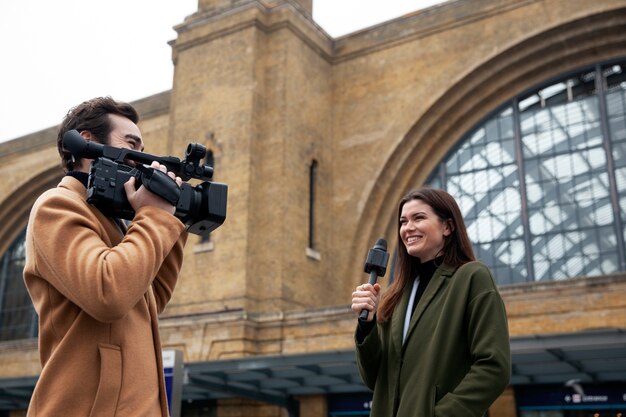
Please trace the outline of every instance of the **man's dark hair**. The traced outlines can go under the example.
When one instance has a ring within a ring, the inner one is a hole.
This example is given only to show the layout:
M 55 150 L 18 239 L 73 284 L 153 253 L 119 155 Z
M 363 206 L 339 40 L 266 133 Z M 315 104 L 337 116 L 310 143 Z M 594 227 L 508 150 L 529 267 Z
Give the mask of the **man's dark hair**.
M 66 172 L 74 170 L 77 165 L 80 164 L 80 159 L 73 158 L 71 153 L 63 148 L 62 142 L 64 134 L 68 131 L 74 129 L 80 132 L 87 130 L 94 136 L 97 142 L 104 144 L 108 144 L 108 137 L 111 131 L 111 125 L 108 114 L 116 114 L 127 118 L 136 124 L 139 119 L 138 113 L 130 104 L 122 102 L 118 102 L 108 96 L 106 97 L 98 97 L 84 102 L 73 108 L 68 112 L 60 126 L 57 138 L 57 146 L 61 159 L 61 165 Z

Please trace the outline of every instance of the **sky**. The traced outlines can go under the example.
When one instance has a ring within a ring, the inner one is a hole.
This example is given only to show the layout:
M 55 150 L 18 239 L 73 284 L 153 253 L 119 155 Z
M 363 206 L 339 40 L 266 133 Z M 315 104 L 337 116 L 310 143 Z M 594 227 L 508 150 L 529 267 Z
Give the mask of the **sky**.
M 183 22 L 185 17 L 196 11 L 199 0 L 0 0 L 0 115 L 0 143 L 59 124 L 69 109 L 83 101 L 98 96 L 108 95 L 120 101 L 134 101 L 172 88 L 173 70 L 169 42 L 177 37 L 173 27 Z M 337 37 L 443 2 L 441 0 L 313 0 L 313 18 L 330 36 Z

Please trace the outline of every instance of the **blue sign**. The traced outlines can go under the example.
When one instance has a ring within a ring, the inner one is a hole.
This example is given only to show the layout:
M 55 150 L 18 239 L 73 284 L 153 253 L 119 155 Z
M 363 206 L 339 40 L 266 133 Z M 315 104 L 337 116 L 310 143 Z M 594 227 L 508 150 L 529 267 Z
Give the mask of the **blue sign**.
M 372 404 L 372 393 L 348 393 L 346 394 L 334 394 L 328 396 L 328 408 L 329 416 L 333 417 L 346 416 L 369 416 Z
M 177 350 L 167 350 L 163 352 L 163 362 L 165 383 L 169 413 L 171 417 L 180 417 L 180 412 L 182 395 L 183 373 L 183 363 L 182 352 Z
M 517 405 L 520 410 L 545 410 L 590 409 L 605 409 L 626 410 L 626 384 L 622 383 L 608 384 L 589 384 L 574 382 L 568 385 L 547 385 L 515 386 L 515 393 Z
M 172 393 L 173 387 L 174 371 L 173 367 L 165 367 L 164 370 L 165 384 L 166 388 L 168 407 L 171 415 L 172 403 Z

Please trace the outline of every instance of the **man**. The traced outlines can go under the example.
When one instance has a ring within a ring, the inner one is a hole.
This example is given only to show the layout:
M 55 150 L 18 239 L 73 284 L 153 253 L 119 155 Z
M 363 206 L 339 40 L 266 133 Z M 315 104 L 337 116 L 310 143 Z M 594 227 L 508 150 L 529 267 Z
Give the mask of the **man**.
M 185 226 L 173 215 L 175 208 L 166 201 L 143 187 L 135 188 L 134 177 L 124 185 L 127 197 L 136 214 L 128 229 L 118 220 L 108 217 L 86 201 L 86 187 L 91 160 L 73 158 L 61 145 L 64 132 L 75 128 L 85 139 L 117 147 L 142 151 L 144 144 L 137 124 L 138 116 L 132 106 L 107 97 L 89 100 L 70 110 L 59 129 L 57 144 L 66 175 L 55 189 L 46 191 L 34 204 L 27 229 L 24 279 L 39 318 L 39 352 L 43 368 L 31 400 L 28 417 L 69 416 L 168 416 L 157 316 L 165 307 L 173 292 L 181 266 L 186 238 Z M 164 166 L 153 162 L 152 168 L 166 171 Z M 169 176 L 181 185 L 181 179 L 170 172 Z

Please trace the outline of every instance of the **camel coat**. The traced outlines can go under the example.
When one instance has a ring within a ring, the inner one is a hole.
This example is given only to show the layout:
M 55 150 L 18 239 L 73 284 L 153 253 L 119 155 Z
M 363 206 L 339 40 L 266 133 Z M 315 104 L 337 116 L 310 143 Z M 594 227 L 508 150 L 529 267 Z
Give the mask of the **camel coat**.
M 158 208 L 144 207 L 137 212 L 125 236 L 115 223 L 86 201 L 86 190 L 82 183 L 73 177 L 65 176 L 57 187 L 44 193 L 34 204 L 27 228 L 24 279 L 39 317 L 39 348 L 42 371 L 32 396 L 28 412 L 28 417 L 56 417 L 60 416 L 87 417 L 151 417 L 168 415 L 157 316 L 164 308 L 172 295 L 182 263 L 183 247 L 187 236 L 184 225 L 175 217 Z
M 479 262 L 470 262 L 457 269 L 443 265 L 437 269 L 416 307 L 412 317 L 404 345 L 401 340 L 410 291 L 406 289 L 390 320 L 375 327 L 362 342 L 356 341 L 358 367 L 365 384 L 374 391 L 371 417 L 480 417 L 508 385 L 511 371 L 510 346 L 505 308 L 488 268 Z

